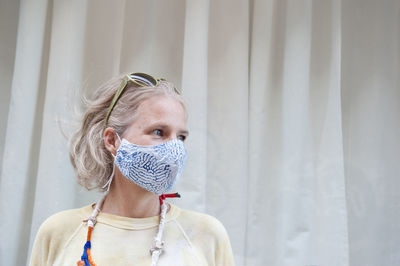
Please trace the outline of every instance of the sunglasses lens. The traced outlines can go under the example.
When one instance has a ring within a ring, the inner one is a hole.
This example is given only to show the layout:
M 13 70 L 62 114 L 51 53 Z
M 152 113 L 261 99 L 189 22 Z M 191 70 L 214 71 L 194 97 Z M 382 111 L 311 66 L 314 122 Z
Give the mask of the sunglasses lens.
M 143 73 L 134 73 L 128 76 L 130 77 L 130 78 L 141 85 L 146 86 L 151 86 L 153 87 L 157 85 L 157 80 L 153 77 L 147 74 Z

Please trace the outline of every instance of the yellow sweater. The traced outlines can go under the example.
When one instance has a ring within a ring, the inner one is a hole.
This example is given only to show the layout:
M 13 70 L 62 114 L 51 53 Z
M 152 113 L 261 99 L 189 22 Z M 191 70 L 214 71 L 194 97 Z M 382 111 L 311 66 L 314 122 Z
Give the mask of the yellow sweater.
M 228 236 L 224 227 L 217 219 L 211 216 L 191 211 L 183 210 L 174 205 L 170 204 L 171 208 L 167 213 L 163 237 L 165 243 L 164 248 L 157 265 L 186 265 L 221 265 L 225 266 L 234 265 L 231 247 Z M 97 266 L 120 265 L 151 265 L 150 249 L 153 239 L 157 232 L 159 220 L 159 216 L 146 218 L 131 218 L 118 216 L 100 212 L 97 218 L 97 223 L 93 230 L 91 238 L 91 255 Z M 87 225 L 83 220 L 89 217 L 93 211 L 92 204 L 82 208 L 63 211 L 50 217 L 42 224 L 36 237 L 31 257 L 30 265 L 76 265 L 82 255 L 87 233 Z

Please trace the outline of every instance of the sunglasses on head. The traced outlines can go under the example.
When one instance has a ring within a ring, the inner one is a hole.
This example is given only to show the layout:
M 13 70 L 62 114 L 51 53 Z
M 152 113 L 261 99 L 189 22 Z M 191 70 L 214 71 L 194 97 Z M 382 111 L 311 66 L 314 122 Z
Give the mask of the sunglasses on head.
M 116 92 L 110 105 L 106 116 L 105 122 L 105 126 L 107 126 L 107 123 L 111 113 L 116 104 L 126 87 L 129 82 L 133 83 L 135 86 L 142 87 L 156 87 L 159 83 L 159 81 L 165 81 L 165 79 L 163 78 L 155 78 L 152 76 L 148 74 L 144 73 L 130 73 L 132 74 L 127 74 L 123 79 L 120 86 Z M 180 91 L 175 87 L 174 86 L 174 90 L 177 94 L 181 95 L 181 91 Z

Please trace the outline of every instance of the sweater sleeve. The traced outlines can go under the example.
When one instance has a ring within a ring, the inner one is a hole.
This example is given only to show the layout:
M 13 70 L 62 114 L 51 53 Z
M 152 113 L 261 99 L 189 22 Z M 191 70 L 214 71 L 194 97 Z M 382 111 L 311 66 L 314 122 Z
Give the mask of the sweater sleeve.
M 230 265 L 234 266 L 235 264 L 229 237 L 225 228 L 219 220 L 215 219 L 214 224 L 214 228 L 217 238 L 216 236 L 215 255 L 215 265 L 219 266 L 220 265 Z
M 192 245 L 198 252 L 199 256 L 204 258 L 207 264 L 211 266 L 235 266 L 233 254 L 228 234 L 222 223 L 214 217 L 206 214 L 185 210 L 178 219 L 182 229 Z
M 51 246 L 51 235 L 52 227 L 51 223 L 48 218 L 42 225 L 41 225 L 36 236 L 32 250 L 30 261 L 30 265 L 32 266 L 41 265 L 47 265 L 50 263 L 49 258 L 50 260 Z
M 34 242 L 31 255 L 30 262 L 30 266 L 43 265 L 53 265 L 57 257 L 67 241 L 75 231 L 82 223 L 82 217 L 79 216 L 75 210 L 67 210 L 55 214 L 46 219 L 42 224 L 39 229 Z

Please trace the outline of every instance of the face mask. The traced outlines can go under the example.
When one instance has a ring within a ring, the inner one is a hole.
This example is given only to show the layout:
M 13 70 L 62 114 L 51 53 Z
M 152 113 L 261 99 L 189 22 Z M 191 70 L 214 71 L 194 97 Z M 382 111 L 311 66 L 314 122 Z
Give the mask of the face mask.
M 186 158 L 186 150 L 182 141 L 177 139 L 172 140 L 159 145 L 151 146 L 142 146 L 130 143 L 126 139 L 122 139 L 120 146 L 117 151 L 114 162 L 124 176 L 136 184 L 145 189 L 158 195 L 160 195 L 172 188 L 183 169 Z

